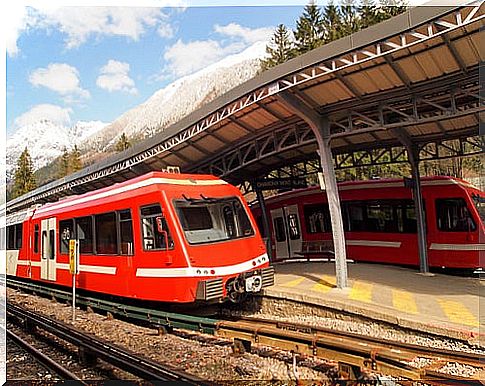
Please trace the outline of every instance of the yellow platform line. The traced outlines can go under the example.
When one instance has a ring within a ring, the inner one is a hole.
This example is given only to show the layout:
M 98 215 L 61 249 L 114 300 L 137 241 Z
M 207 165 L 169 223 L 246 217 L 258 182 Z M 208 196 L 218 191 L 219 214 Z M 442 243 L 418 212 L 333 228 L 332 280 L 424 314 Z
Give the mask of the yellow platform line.
M 364 282 L 356 281 L 352 287 L 352 289 L 349 295 L 350 299 L 369 303 L 372 302 L 372 294 L 373 284 L 366 283 Z
M 314 285 L 313 284 L 312 290 L 320 292 L 325 293 L 329 292 L 332 289 L 336 287 L 336 279 L 334 276 L 326 275 L 322 275 L 322 276 L 319 281 L 319 282 Z
M 408 313 L 416 314 L 418 313 L 417 308 L 413 294 L 407 291 L 397 290 L 393 289 L 392 292 L 393 307 L 401 311 Z
M 300 278 L 295 279 L 283 284 L 282 285 L 286 287 L 293 287 L 297 286 L 305 280 L 305 277 L 298 277 Z
M 443 311 L 446 315 L 451 321 L 456 323 L 463 324 L 474 327 L 479 327 L 479 323 L 477 319 L 469 310 L 466 306 L 459 302 L 455 301 L 440 299 L 438 298 L 437 300 L 439 304 Z

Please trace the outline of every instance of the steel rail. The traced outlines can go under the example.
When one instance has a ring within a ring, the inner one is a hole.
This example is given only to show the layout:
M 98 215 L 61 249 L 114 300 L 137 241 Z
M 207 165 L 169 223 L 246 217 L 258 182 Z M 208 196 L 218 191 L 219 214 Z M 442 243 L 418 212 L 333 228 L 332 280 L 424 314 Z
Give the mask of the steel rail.
M 76 294 L 76 304 L 111 313 L 120 317 L 134 319 L 144 322 L 156 327 L 162 327 L 168 329 L 178 328 L 198 331 L 204 333 L 213 334 L 216 328 L 217 320 L 209 318 L 162 311 L 151 308 L 141 307 L 137 307 L 96 297 L 92 297 L 81 294 Z M 69 289 L 65 290 L 41 285 L 13 279 L 10 276 L 7 280 L 7 286 L 42 294 L 67 301 L 72 301 L 72 294 Z
M 255 318 L 244 318 L 237 321 L 220 321 L 215 335 L 247 341 L 284 349 L 303 354 L 312 355 L 327 359 L 331 358 L 336 361 L 341 362 L 364 369 L 380 372 L 389 375 L 416 380 L 439 379 L 437 380 L 460 382 L 466 380 L 468 385 L 482 385 L 480 378 L 485 365 L 480 355 L 460 353 L 456 355 L 450 350 L 435 353 L 435 348 L 428 349 L 420 347 L 415 350 L 413 345 L 409 345 L 405 348 L 398 342 L 381 341 L 356 335 L 344 334 L 330 330 L 323 331 L 311 327 L 290 323 L 283 323 L 287 327 L 283 329 L 277 323 Z M 459 362 L 479 368 L 481 370 L 473 377 L 461 377 L 436 371 L 436 367 L 442 367 L 448 361 Z M 431 364 L 423 368 L 418 368 L 408 364 L 417 357 L 422 357 L 432 360 Z
M 88 385 L 84 382 L 81 379 L 64 367 L 37 349 L 26 341 L 16 334 L 9 330 L 6 330 L 6 335 L 8 339 L 12 340 L 15 344 L 35 358 L 36 360 L 49 370 L 53 371 L 58 375 L 64 380 L 73 380 L 79 382 L 83 385 Z
M 370 344 L 376 344 L 381 345 L 386 348 L 397 349 L 418 355 L 429 356 L 430 347 L 409 343 L 396 341 L 352 332 L 334 330 L 326 327 L 312 326 L 297 323 L 285 322 L 275 322 L 260 318 L 243 316 L 239 319 L 251 322 L 255 322 L 259 324 L 266 324 L 278 329 L 298 331 L 316 335 L 320 337 L 328 336 L 333 337 L 339 337 L 343 339 L 353 339 L 360 342 L 364 342 Z M 439 356 L 442 360 L 457 361 L 469 364 L 473 366 L 483 366 L 483 355 L 477 353 L 458 351 L 448 349 L 432 347 L 432 352 L 434 356 Z
M 167 365 L 163 365 L 130 352 L 125 349 L 99 339 L 89 334 L 75 330 L 73 327 L 58 321 L 11 304 L 7 302 L 7 313 L 16 317 L 22 320 L 27 320 L 37 327 L 49 332 L 62 339 L 86 351 L 83 351 L 115 366 L 142 378 L 146 380 L 173 381 L 182 382 L 193 385 L 206 385 L 213 384 Z
M 220 320 L 177 314 L 175 320 L 170 319 L 172 314 L 146 308 L 135 307 L 102 300 L 87 298 L 81 302 L 92 307 L 111 312 L 127 318 L 146 321 L 152 325 L 193 330 L 231 339 L 262 344 L 272 347 L 334 360 L 364 369 L 381 372 L 385 374 L 409 379 L 438 380 L 454 382 L 465 380 L 471 385 L 480 384 L 475 378 L 464 378 L 437 372 L 433 369 L 417 368 L 402 362 L 410 362 L 418 356 L 433 359 L 435 364 L 446 360 L 468 364 L 483 369 L 484 365 L 481 356 L 473 353 L 455 352 L 451 350 L 428 348 L 410 344 L 384 340 L 349 332 L 338 332 L 321 327 L 315 327 L 286 322 L 273 322 L 263 319 L 251 317 L 242 317 L 236 321 Z M 16 281 L 9 278 L 6 284 L 61 298 L 69 299 L 69 293 L 57 289 L 47 288 L 34 284 Z

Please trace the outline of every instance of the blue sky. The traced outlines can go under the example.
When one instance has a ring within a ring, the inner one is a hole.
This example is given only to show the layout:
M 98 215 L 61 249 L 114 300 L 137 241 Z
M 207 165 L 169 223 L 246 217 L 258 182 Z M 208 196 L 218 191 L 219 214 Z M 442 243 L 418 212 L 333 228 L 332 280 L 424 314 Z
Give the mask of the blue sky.
M 66 125 L 73 124 L 79 120 L 98 120 L 110 122 L 129 109 L 143 102 L 157 90 L 178 78 L 196 71 L 230 54 L 239 52 L 257 41 L 268 39 L 277 24 L 282 23 L 292 28 L 301 13 L 305 2 L 297 6 L 273 6 L 267 7 L 244 6 L 178 7 L 174 8 L 96 7 L 77 7 L 21 8 L 15 14 L 16 22 L 7 37 L 6 84 L 6 125 L 8 136 L 18 127 L 44 117 Z

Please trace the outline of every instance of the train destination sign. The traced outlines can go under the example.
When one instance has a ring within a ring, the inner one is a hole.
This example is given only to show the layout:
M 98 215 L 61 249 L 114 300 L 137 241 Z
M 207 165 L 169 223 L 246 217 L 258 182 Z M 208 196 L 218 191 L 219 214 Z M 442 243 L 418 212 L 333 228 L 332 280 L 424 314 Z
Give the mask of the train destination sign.
M 260 190 L 282 189 L 286 189 L 307 188 L 307 182 L 305 178 L 273 178 L 269 179 L 255 180 L 255 189 Z

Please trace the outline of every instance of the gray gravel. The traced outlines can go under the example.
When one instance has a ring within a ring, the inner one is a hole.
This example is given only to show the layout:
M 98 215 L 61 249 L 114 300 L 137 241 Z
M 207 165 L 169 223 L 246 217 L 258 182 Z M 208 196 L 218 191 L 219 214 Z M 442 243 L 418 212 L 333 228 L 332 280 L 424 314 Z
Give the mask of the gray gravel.
M 77 318 L 75 327 L 89 332 L 99 337 L 159 362 L 171 364 L 183 370 L 207 380 L 216 381 L 252 381 L 259 385 L 261 381 L 280 381 L 284 384 L 295 384 L 298 380 L 327 381 L 326 373 L 306 366 L 286 362 L 284 358 L 262 357 L 256 353 L 259 347 L 255 347 L 255 353 L 234 354 L 230 344 L 214 344 L 168 334 L 160 336 L 155 330 L 81 310 L 77 310 Z M 55 318 L 66 323 L 71 323 L 72 312 L 70 306 L 47 299 L 20 293 L 8 288 L 8 301 Z M 322 361 L 315 361 L 315 365 L 310 367 L 318 368 Z M 211 340 L 211 336 L 207 336 L 207 340 Z

